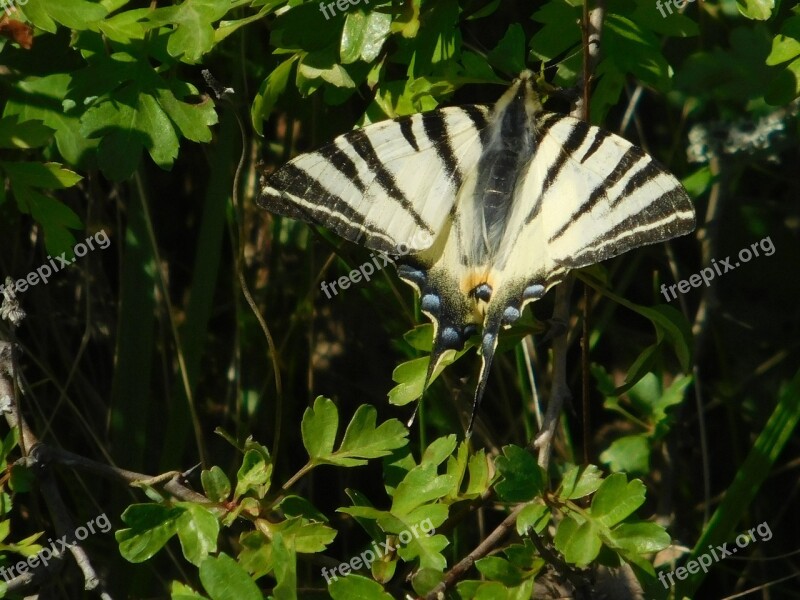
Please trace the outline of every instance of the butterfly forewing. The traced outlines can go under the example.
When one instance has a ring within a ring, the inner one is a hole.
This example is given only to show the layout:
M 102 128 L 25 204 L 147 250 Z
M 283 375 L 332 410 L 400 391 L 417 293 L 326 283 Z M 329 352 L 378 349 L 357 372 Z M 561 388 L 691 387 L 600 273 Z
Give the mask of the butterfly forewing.
M 347 239 L 375 250 L 393 253 L 415 241 L 430 240 L 417 248 L 429 246 L 446 221 L 453 207 L 464 175 L 481 154 L 480 129 L 485 127 L 489 108 L 481 106 L 453 107 L 379 123 L 342 135 L 316 152 L 300 155 L 268 177 L 258 203 L 269 211 L 328 227 Z

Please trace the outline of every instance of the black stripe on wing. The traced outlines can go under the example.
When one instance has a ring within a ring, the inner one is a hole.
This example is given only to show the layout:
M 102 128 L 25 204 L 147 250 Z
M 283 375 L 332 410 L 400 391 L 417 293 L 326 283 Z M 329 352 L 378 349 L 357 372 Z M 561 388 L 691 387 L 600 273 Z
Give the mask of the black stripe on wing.
M 263 190 L 257 201 L 260 206 L 272 212 L 309 223 L 313 223 L 327 227 L 350 241 L 363 243 L 365 237 L 369 248 L 385 252 L 396 252 L 396 246 L 388 233 L 379 229 L 366 220 L 365 216 L 354 209 L 339 196 L 332 194 L 307 172 L 289 163 L 267 178 L 267 186 Z M 290 199 L 287 194 L 295 197 Z
M 639 173 L 648 169 L 654 164 L 651 158 L 645 154 L 643 150 L 635 146 L 631 146 L 620 158 L 613 170 L 608 175 L 591 193 L 589 197 L 551 237 L 549 242 L 553 242 L 564 234 L 574 221 L 593 210 L 599 201 L 607 197 L 607 192 L 611 189 L 620 181 L 645 157 L 650 159 L 628 182 L 618 198 L 611 206 L 615 206 L 620 201 L 629 196 L 638 186 L 632 187 L 631 182 L 638 177 Z M 656 166 L 653 175 L 647 178 L 647 182 L 663 170 Z M 646 181 L 641 182 L 642 186 Z
M 691 202 L 683 188 L 678 186 L 664 193 L 639 211 L 628 216 L 613 227 L 602 232 L 593 239 L 587 239 L 583 250 L 578 250 L 570 256 L 558 261 L 572 269 L 588 265 L 616 256 L 633 248 L 663 241 L 689 233 L 695 229 L 695 217 Z
M 453 189 L 457 191 L 461 188 L 463 177 L 460 171 L 456 157 L 448 135 L 445 116 L 441 111 L 433 111 L 435 112 L 423 113 L 421 117 L 424 131 L 429 140 L 434 147 L 447 173 L 449 179 L 452 183 Z
M 363 128 L 346 133 L 340 138 L 350 143 L 355 151 L 365 162 L 371 173 L 375 176 L 375 180 L 387 194 L 399 204 L 409 214 L 416 225 L 430 235 L 435 234 L 423 219 L 412 203 L 398 186 L 396 179 L 392 172 L 387 169 L 384 163 L 377 154 L 369 136 Z

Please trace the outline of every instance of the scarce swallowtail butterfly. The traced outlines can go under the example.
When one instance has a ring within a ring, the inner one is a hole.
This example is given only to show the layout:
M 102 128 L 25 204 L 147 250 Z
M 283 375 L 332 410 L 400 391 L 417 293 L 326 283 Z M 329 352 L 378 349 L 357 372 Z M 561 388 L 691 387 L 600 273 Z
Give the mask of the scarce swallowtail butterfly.
M 539 299 L 570 271 L 605 260 L 639 246 L 661 242 L 693 231 L 696 222 L 692 202 L 676 178 L 646 153 L 623 138 L 569 116 L 544 111 L 534 87 L 534 74 L 525 70 L 492 108 L 480 105 L 454 106 L 377 123 L 344 134 L 315 152 L 300 155 L 266 178 L 258 203 L 271 212 L 323 226 L 356 243 L 376 251 L 393 254 L 413 240 L 427 243 L 395 261 L 399 276 L 416 289 L 421 298 L 421 309 L 434 324 L 434 341 L 424 389 L 447 349 L 462 349 L 465 341 L 481 327 L 482 362 L 468 433 L 484 391 L 500 329 L 515 323 L 527 303 Z

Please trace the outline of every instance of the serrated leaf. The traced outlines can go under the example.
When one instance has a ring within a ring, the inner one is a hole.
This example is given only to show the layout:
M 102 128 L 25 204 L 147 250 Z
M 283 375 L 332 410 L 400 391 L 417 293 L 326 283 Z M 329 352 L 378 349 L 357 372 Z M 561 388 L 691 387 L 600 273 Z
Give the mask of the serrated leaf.
M 253 492 L 259 499 L 264 497 L 269 489 L 273 467 L 271 463 L 268 463 L 260 453 L 254 450 L 246 451 L 241 465 L 237 473 L 237 482 L 233 498 L 237 499 L 249 492 Z
M 206 597 L 196 592 L 188 586 L 178 581 L 173 581 L 170 590 L 170 600 L 208 600 Z
M 121 516 L 122 520 L 129 528 L 116 531 L 115 536 L 120 548 L 120 552 L 124 558 L 130 562 L 137 563 L 144 562 L 156 554 L 177 531 L 178 521 L 185 509 L 181 507 L 169 507 L 157 504 L 136 504 L 128 507 Z
M 509 502 L 521 502 L 530 500 L 542 493 L 544 480 L 542 472 L 535 458 L 528 451 L 516 446 L 510 445 L 503 448 L 503 455 L 496 458 L 495 465 L 502 478 L 495 486 L 498 496 L 503 500 Z
M 475 562 L 475 566 L 482 575 L 490 580 L 500 582 L 509 587 L 518 585 L 524 580 L 524 575 L 520 569 L 513 565 L 507 560 L 497 556 L 490 556 L 479 559 Z
M 452 434 L 434 440 L 424 451 L 420 464 L 423 465 L 429 465 L 437 467 L 451 456 L 456 447 L 457 441 L 456 435 Z
M 200 581 L 212 600 L 264 600 L 258 587 L 243 568 L 232 558 L 222 552 L 218 557 L 207 557 L 201 564 L 199 570 Z
M 329 399 L 319 396 L 315 400 L 313 407 L 307 408 L 304 413 L 301 425 L 302 436 L 304 445 L 312 461 L 319 461 L 332 453 L 338 428 L 339 416 L 337 406 Z
M 170 56 L 189 64 L 195 64 L 208 52 L 214 47 L 215 39 L 213 24 L 224 16 L 230 9 L 231 3 L 224 0 L 186 0 L 177 5 L 158 8 L 150 11 L 144 21 L 144 25 L 149 29 L 170 26 L 171 30 L 167 43 L 167 51 Z
M 592 465 L 580 466 L 572 465 L 564 474 L 560 488 L 559 496 L 563 498 L 572 499 L 576 499 L 584 497 L 592 493 L 598 489 L 602 483 L 602 474 L 596 466 Z
M 607 527 L 611 527 L 623 520 L 630 515 L 644 503 L 646 490 L 644 484 L 639 480 L 628 481 L 624 474 L 615 473 L 605 479 L 593 498 L 591 505 L 591 512 L 592 518 L 597 520 Z
M 524 31 L 521 24 L 516 23 L 509 26 L 504 36 L 498 43 L 496 47 L 488 53 L 487 59 L 492 66 L 508 74 L 515 76 L 526 68 L 525 58 L 526 50 L 526 43 Z
M 469 480 L 463 496 L 481 495 L 488 487 L 490 478 L 489 473 L 489 464 L 483 448 L 481 448 L 475 454 L 470 457 L 468 467 Z
M 272 533 L 280 533 L 287 544 L 291 543 L 294 552 L 305 553 L 315 553 L 324 551 L 336 536 L 336 530 L 322 523 L 312 522 L 300 517 L 293 517 L 271 526 Z
M 531 39 L 530 46 L 532 55 L 541 60 L 546 61 L 552 60 L 581 42 L 580 29 L 574 25 L 580 19 L 581 13 L 580 8 L 572 5 L 563 0 L 554 0 L 546 3 L 532 15 L 532 19 L 544 25 Z
M 421 536 L 412 538 L 406 545 L 401 545 L 397 550 L 398 554 L 404 561 L 408 562 L 418 559 L 421 568 L 433 569 L 440 572 L 445 569 L 447 562 L 441 551 L 449 545 L 449 540 L 443 535 L 431 535 L 429 536 Z
M 520 511 L 517 517 L 516 526 L 517 532 L 521 535 L 525 535 L 531 527 L 537 535 L 543 531 L 549 522 L 551 514 L 549 508 L 541 502 L 534 501 L 530 503 Z
M 645 474 L 649 472 L 650 446 L 647 436 L 643 435 L 631 435 L 616 439 L 611 444 L 599 457 L 602 462 L 609 465 L 612 471 L 617 472 L 622 471 L 629 473 Z
M 559 524 L 554 540 L 555 546 L 563 555 L 567 562 L 580 566 L 588 565 L 598 557 L 602 544 L 597 526 L 592 520 L 587 520 L 580 524 L 571 515 L 567 515 Z
M 431 501 L 444 497 L 452 489 L 455 478 L 451 475 L 438 475 L 435 467 L 431 465 L 425 465 L 416 467 L 409 471 L 397 487 L 393 498 L 391 512 L 397 515 L 406 515 L 416 508 Z
M 389 419 L 376 428 L 377 410 L 371 405 L 361 405 L 357 410 L 348 426 L 339 449 L 327 460 L 332 463 L 347 466 L 353 466 L 366 464 L 366 459 L 383 457 L 389 455 L 392 450 L 402 447 L 407 444 L 408 430 L 396 419 Z

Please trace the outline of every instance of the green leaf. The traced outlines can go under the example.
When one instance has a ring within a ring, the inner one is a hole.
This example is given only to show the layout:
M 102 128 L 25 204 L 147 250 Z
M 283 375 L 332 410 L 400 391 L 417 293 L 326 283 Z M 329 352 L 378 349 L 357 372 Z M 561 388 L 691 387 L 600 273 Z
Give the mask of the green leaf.
M 559 497 L 569 499 L 576 499 L 585 497 L 597 490 L 602 483 L 602 474 L 596 466 L 591 465 L 581 466 L 571 465 L 567 470 L 564 475 L 560 486 Z
M 800 96 L 800 57 L 785 66 L 777 76 L 770 83 L 765 95 L 765 99 L 770 105 L 778 106 L 789 103 Z
M 91 29 L 93 25 L 104 18 L 108 11 L 102 4 L 83 0 L 29 0 L 24 4 L 20 2 L 16 4 L 33 25 L 51 33 L 56 33 L 56 22 L 61 24 L 68 28 L 79 30 Z
M 17 149 L 30 149 L 46 145 L 53 136 L 54 131 L 40 120 L 22 120 L 16 115 L 0 118 L 0 148 Z
M 795 15 L 785 20 L 781 28 L 781 33 L 773 38 L 771 51 L 766 60 L 766 65 L 778 65 L 787 61 L 792 60 L 800 56 L 800 15 Z
M 9 485 L 10 489 L 16 493 L 24 493 L 30 491 L 31 488 L 35 480 L 35 476 L 30 468 L 29 468 L 17 463 L 11 465 L 10 472 Z
M 208 52 L 214 47 L 215 39 L 213 24 L 224 16 L 231 7 L 231 2 L 227 0 L 185 0 L 178 5 L 158 8 L 149 12 L 143 23 L 146 28 L 150 29 L 168 26 L 172 26 L 172 30 L 169 36 L 167 44 L 167 51 L 170 56 L 189 64 L 195 64 Z
M 535 457 L 525 450 L 517 446 L 509 445 L 502 448 L 503 456 L 498 456 L 495 462 L 498 473 L 502 476 L 502 480 L 497 483 L 495 487 L 499 497 L 506 502 L 521 502 L 530 500 L 543 493 L 544 477 L 541 469 L 537 463 Z
M 262 131 L 264 121 L 268 119 L 279 98 L 285 91 L 292 68 L 298 57 L 294 55 L 279 65 L 263 80 L 256 96 L 253 101 L 251 108 L 251 121 L 254 127 L 258 132 Z
M 608 65 L 623 73 L 631 73 L 643 82 L 651 85 L 662 91 L 666 91 L 669 87 L 672 71 L 661 50 L 661 44 L 657 37 L 650 31 L 644 29 L 637 23 L 632 20 L 613 13 L 609 13 L 604 23 L 603 40 L 603 52 Z
M 580 566 L 587 565 L 596 559 L 602 546 L 598 526 L 591 520 L 587 520 L 580 524 L 574 519 L 574 515 L 570 514 L 559 523 L 554 540 L 555 546 L 563 555 L 567 562 Z
M 307 408 L 304 413 L 301 425 L 302 436 L 304 445 L 312 462 L 321 462 L 323 458 L 332 454 L 338 427 L 339 418 L 337 406 L 329 399 L 318 395 L 312 408 Z
M 405 446 L 407 442 L 408 430 L 397 419 L 391 419 L 376 427 L 377 411 L 372 405 L 363 405 L 358 408 L 346 430 L 340 448 L 328 459 L 331 463 L 346 466 L 354 466 L 366 464 L 366 459 L 383 457 L 389 455 L 392 450 Z
M 533 501 L 521 510 L 517 517 L 516 526 L 517 532 L 521 535 L 525 535 L 531 527 L 537 534 L 542 532 L 549 522 L 551 514 L 549 509 L 542 501 Z
M 296 570 L 297 566 L 296 555 L 293 540 L 286 538 L 278 533 L 273 539 L 273 551 L 275 570 L 274 575 L 278 583 L 273 590 L 274 600 L 297 600 L 297 574 Z
M 201 473 L 201 482 L 206 496 L 211 500 L 215 502 L 226 502 L 231 492 L 231 485 L 229 480 L 222 469 L 215 465 L 209 470 L 203 470 Z
M 187 509 L 178 506 L 169 507 L 158 504 L 136 504 L 128 507 L 121 516 L 122 520 L 129 528 L 116 531 L 115 536 L 120 548 L 120 552 L 124 558 L 130 562 L 137 563 L 144 562 L 156 554 L 177 531 L 179 519 Z
M 771 17 L 775 4 L 774 0 L 737 0 L 737 7 L 740 13 L 749 19 L 765 21 Z
M 336 530 L 322 523 L 312 522 L 300 517 L 293 517 L 271 526 L 271 530 L 276 534 L 279 533 L 287 544 L 291 544 L 293 552 L 306 553 L 316 553 L 324 551 L 336 536 Z
M 499 42 L 495 48 L 488 53 L 487 59 L 492 66 L 510 75 L 515 76 L 526 68 L 525 56 L 526 52 L 525 39 L 525 35 L 521 24 L 516 23 L 510 25 L 504 36 Z
M 278 506 L 285 515 L 289 517 L 301 516 L 306 519 L 324 522 L 328 522 L 327 517 L 321 512 L 308 500 L 302 497 L 294 495 L 287 495 Z
M 423 357 L 402 363 L 393 371 L 392 378 L 397 384 L 389 393 L 389 403 L 399 406 L 403 406 L 422 396 L 424 382 L 430 360 L 430 357 Z M 430 378 L 429 385 L 442 373 L 445 368 L 460 358 L 471 348 L 472 344 L 468 342 L 461 351 L 447 350 L 443 353 L 439 364 Z
M 476 561 L 475 566 L 480 573 L 485 577 L 491 580 L 500 582 L 507 586 L 515 586 L 520 584 L 523 580 L 524 576 L 521 570 L 503 558 L 496 556 L 489 556 Z
M 208 600 L 204 595 L 199 594 L 186 585 L 177 581 L 173 581 L 170 590 L 170 600 Z
M 186 508 L 185 512 L 180 516 L 177 522 L 177 531 L 184 556 L 188 561 L 197 566 L 211 553 L 216 552 L 219 532 L 219 521 L 213 513 L 201 505 L 190 502 L 181 502 L 176 505 Z
M 374 11 L 366 13 L 361 10 L 357 10 L 346 14 L 345 22 L 340 45 L 341 64 L 350 64 L 360 60 L 369 63 L 373 61 L 379 56 L 381 49 L 389 34 L 392 18 L 390 14 Z
M 263 600 L 263 596 L 256 585 L 245 570 L 232 558 L 222 552 L 219 556 L 206 558 L 201 564 L 199 570 L 200 579 L 211 600 Z
M 234 494 L 234 499 L 238 499 L 249 492 L 255 493 L 256 497 L 260 499 L 264 497 L 269 489 L 273 467 L 271 463 L 267 463 L 262 454 L 255 450 L 247 450 L 244 456 L 242 464 L 237 473 L 237 482 Z
M 452 490 L 455 480 L 452 475 L 437 475 L 436 467 L 432 465 L 420 465 L 409 471 L 397 487 L 393 496 L 391 512 L 396 515 L 406 515 L 416 508 L 431 501 L 444 497 Z
M 345 577 L 336 578 L 331 581 L 328 586 L 328 591 L 334 600 L 393 600 L 392 596 L 384 591 L 383 587 L 377 582 L 362 576 L 354 574 L 351 574 Z
M 437 467 L 450 457 L 456 447 L 457 441 L 456 435 L 452 434 L 434 440 L 424 451 L 420 464 L 423 465 L 429 465 Z
M 714 180 L 709 166 L 703 166 L 681 180 L 681 183 L 686 189 L 690 196 L 697 198 L 706 192 L 711 186 Z
M 597 520 L 606 526 L 610 527 L 622 521 L 642 505 L 645 499 L 645 486 L 640 480 L 633 480 L 628 483 L 624 474 L 615 473 L 605 479 L 593 498 L 591 505 L 591 512 L 592 518 Z
M 581 10 L 579 6 L 574 6 L 563 0 L 553 0 L 545 4 L 533 14 L 532 19 L 544 25 L 532 38 L 530 42 L 531 54 L 542 61 L 548 61 L 554 59 L 581 42 L 580 29 L 575 26 L 581 16 Z
M 600 460 L 604 463 L 609 465 L 612 471 L 616 472 L 623 471 L 629 473 L 645 474 L 649 472 L 650 445 L 646 435 L 632 435 L 616 439 L 611 444 L 608 449 L 601 453 Z
M 302 57 L 298 65 L 296 80 L 297 86 L 301 93 L 310 94 L 325 83 L 341 88 L 356 88 L 355 83 L 346 69 L 338 62 L 338 54 L 333 46 L 322 50 L 309 53 Z
M 668 547 L 671 542 L 669 534 L 659 524 L 648 522 L 641 522 L 637 523 L 623 523 L 611 530 L 608 542 L 615 547 L 622 548 L 634 554 L 640 555 L 657 552 Z
M 480 448 L 475 454 L 470 457 L 468 466 L 469 480 L 467 487 L 463 495 L 465 497 L 482 494 L 488 487 L 490 478 L 489 471 L 489 464 L 483 448 Z
M 404 561 L 409 562 L 418 559 L 421 568 L 431 569 L 436 571 L 441 572 L 446 568 L 447 562 L 441 551 L 449 545 L 449 540 L 443 535 L 422 535 L 418 537 L 414 537 L 405 545 L 401 544 L 397 550 L 398 554 Z
M 79 111 L 67 108 L 64 102 L 74 77 L 67 74 L 55 74 L 42 77 L 30 77 L 17 83 L 16 88 L 10 95 L 4 110 L 4 116 L 18 115 L 22 121 L 40 120 L 48 127 L 55 131 L 54 137 L 58 151 L 68 164 L 83 167 L 99 142 L 89 139 L 80 133 Z M 28 99 L 36 97 L 35 103 Z

